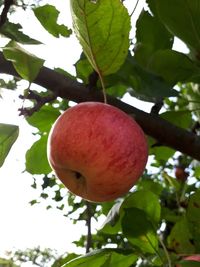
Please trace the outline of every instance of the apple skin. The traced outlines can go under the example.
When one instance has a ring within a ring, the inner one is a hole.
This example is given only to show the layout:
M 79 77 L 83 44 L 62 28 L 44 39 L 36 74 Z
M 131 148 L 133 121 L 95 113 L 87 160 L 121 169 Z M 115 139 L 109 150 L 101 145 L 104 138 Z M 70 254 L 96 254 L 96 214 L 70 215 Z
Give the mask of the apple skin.
M 175 172 L 175 176 L 177 180 L 181 182 L 185 182 L 187 180 L 188 174 L 185 170 L 184 168 L 180 167 L 176 167 Z
M 187 256 L 182 259 L 185 261 L 193 261 L 200 262 L 200 254 L 195 254 L 193 255 Z M 181 267 L 181 265 L 179 264 L 177 264 L 176 267 Z
M 146 165 L 148 154 L 148 149 L 145 136 L 141 128 L 132 118 L 122 111 L 117 108 L 107 104 L 96 102 L 84 102 L 68 109 L 59 117 L 53 126 L 49 135 L 48 142 L 48 156 L 49 162 L 56 175 L 71 192 L 89 201 L 98 202 L 111 201 L 127 193 L 131 187 L 135 184 L 142 174 Z

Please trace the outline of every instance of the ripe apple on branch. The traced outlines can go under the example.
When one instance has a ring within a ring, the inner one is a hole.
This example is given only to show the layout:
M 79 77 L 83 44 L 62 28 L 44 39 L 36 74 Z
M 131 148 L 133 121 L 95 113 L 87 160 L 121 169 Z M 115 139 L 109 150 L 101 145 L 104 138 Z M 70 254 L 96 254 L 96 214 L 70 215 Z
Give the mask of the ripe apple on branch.
M 90 201 L 99 202 L 114 200 L 128 192 L 131 187 L 135 184 L 143 172 L 147 161 L 148 153 L 147 143 L 143 132 L 139 125 L 130 117 L 125 113 L 118 109 L 110 105 L 96 102 L 85 102 L 70 108 L 63 113 L 56 121 L 49 135 L 48 150 L 48 156 L 50 164 L 58 177 L 72 193 Z

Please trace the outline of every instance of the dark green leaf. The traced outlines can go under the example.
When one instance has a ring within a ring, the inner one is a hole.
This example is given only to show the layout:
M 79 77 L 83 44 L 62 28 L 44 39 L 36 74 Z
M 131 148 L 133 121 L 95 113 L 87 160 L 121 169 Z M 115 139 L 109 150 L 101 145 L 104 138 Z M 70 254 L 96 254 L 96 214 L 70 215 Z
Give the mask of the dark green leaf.
M 140 249 L 141 251 L 151 253 L 156 253 L 156 252 L 158 248 L 158 238 L 155 230 L 152 224 L 147 215 L 144 211 L 137 208 L 128 208 L 126 209 L 125 210 L 125 214 L 122 219 L 122 230 L 124 234 L 132 244 Z
M 107 75 L 116 72 L 123 63 L 128 52 L 129 44 L 130 18 L 126 9 L 120 0 L 103 0 L 99 1 L 81 0 L 71 0 L 71 8 L 74 28 L 77 36 L 88 59 L 95 70 L 103 75 Z
M 45 105 L 37 112 L 36 112 L 31 116 L 26 118 L 26 119 L 30 125 L 39 129 L 40 132 L 44 132 L 48 133 L 50 130 L 53 124 L 56 120 L 60 114 L 61 113 L 57 110 L 59 109 L 54 108 L 50 105 Z
M 160 50 L 153 54 L 148 63 L 148 69 L 150 70 L 156 74 L 161 76 L 168 82 L 172 84 L 176 84 L 178 82 L 192 81 L 194 80 L 195 81 L 200 78 L 200 68 L 191 60 L 184 54 L 176 51 L 170 50 Z
M 166 29 L 159 19 L 155 17 L 152 17 L 148 12 L 144 11 L 142 11 L 137 21 L 136 28 L 136 37 L 137 41 L 136 46 L 134 50 L 136 59 L 142 66 L 146 66 L 148 63 L 149 59 L 155 51 L 162 49 L 164 49 L 171 48 L 173 43 L 173 38 L 172 36 Z
M 195 248 L 191 241 L 192 239 L 192 235 L 190 231 L 189 226 L 187 219 L 183 217 L 182 219 L 178 221 L 172 229 L 172 230 L 169 236 L 168 235 L 168 240 L 169 248 L 173 249 L 175 252 L 183 254 L 191 254 L 195 252 Z
M 18 136 L 19 132 L 19 127 L 15 125 L 4 124 L 0 123 L 0 167 L 2 166 L 12 146 L 16 140 Z
M 125 199 L 121 206 L 121 213 L 124 209 L 131 208 L 137 208 L 145 212 L 150 220 L 151 220 L 152 224 L 156 224 L 155 225 L 159 222 L 160 218 L 160 212 L 161 208 L 159 202 L 158 196 L 153 193 L 150 191 L 145 190 L 142 190 L 134 192 L 132 194 Z
M 200 249 L 200 190 L 197 190 L 195 193 L 190 196 L 188 205 L 187 214 L 187 218 L 189 223 L 190 229 L 193 235 L 193 241 L 197 250 L 199 251 Z
M 44 135 L 37 141 L 33 144 L 31 148 L 27 151 L 26 156 L 26 171 L 27 171 L 32 174 L 47 174 L 51 172 L 51 168 L 48 162 L 47 155 L 47 135 Z
M 120 213 L 119 215 L 121 203 L 116 203 L 110 210 L 106 218 L 106 219 L 103 224 L 101 230 L 100 228 L 100 232 L 112 234 L 116 234 L 121 228 L 120 219 Z
M 163 22 L 168 28 L 171 32 L 197 51 L 199 51 L 200 43 L 200 15 L 199 17 L 200 9 L 199 0 L 194 0 L 190 1 L 186 0 L 154 0 L 160 18 Z
M 59 11 L 53 6 L 48 4 L 41 7 L 38 7 L 33 10 L 35 15 L 45 29 L 51 34 L 55 37 L 59 37 L 60 35 L 65 37 L 69 37 L 71 34 L 73 32 L 64 25 L 61 25 L 57 24 L 57 20 L 59 15 Z
M 114 267 L 121 267 L 123 264 L 123 267 L 130 267 L 131 265 L 132 264 L 136 262 L 137 258 L 138 257 L 132 253 L 134 252 L 129 252 L 123 253 L 123 250 L 113 249 L 103 249 L 99 250 L 96 250 L 92 252 L 71 261 L 62 266 L 63 267 Z
M 0 27 L 0 33 L 4 35 L 5 37 L 9 38 L 14 41 L 24 44 L 40 44 L 42 43 L 36 40 L 31 38 L 25 34 L 20 30 L 22 30 L 22 26 L 20 24 L 16 24 L 8 21 Z
M 161 117 L 179 127 L 187 129 L 190 127 L 191 127 L 192 120 L 192 116 L 191 111 L 187 110 L 185 111 L 168 111 L 161 114 Z
M 44 60 L 40 59 L 26 51 L 16 43 L 12 41 L 3 49 L 3 53 L 6 59 L 12 61 L 13 64 L 16 70 L 22 78 L 31 82 L 35 79 L 38 74 L 40 69 L 42 66 L 44 62 Z
M 117 73 L 109 76 L 109 81 L 113 83 L 113 87 L 116 84 L 122 84 L 130 88 L 129 90 L 130 94 L 142 100 L 153 102 L 164 97 L 175 96 L 179 95 L 177 91 L 173 90 L 172 86 L 165 82 L 163 78 L 148 71 L 141 67 L 131 55 L 129 54 L 124 64 Z

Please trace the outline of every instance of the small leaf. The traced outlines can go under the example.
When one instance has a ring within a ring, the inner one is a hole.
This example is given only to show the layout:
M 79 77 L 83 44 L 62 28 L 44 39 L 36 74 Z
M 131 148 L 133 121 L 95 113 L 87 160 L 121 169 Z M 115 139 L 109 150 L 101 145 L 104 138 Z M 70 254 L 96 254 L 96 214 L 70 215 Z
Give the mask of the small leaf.
M 40 69 L 42 66 L 44 62 L 45 61 L 31 54 L 18 45 L 15 41 L 11 41 L 7 46 L 3 48 L 3 53 L 6 59 L 12 62 L 16 70 L 22 78 L 31 82 L 35 79 L 38 74 Z
M 137 247 L 144 252 L 153 253 L 157 252 L 158 246 L 158 238 L 155 230 L 152 224 L 147 215 L 144 211 L 137 208 L 127 208 L 129 209 L 125 209 L 125 214 L 122 219 L 122 230 L 124 234 L 133 245 Z
M 82 46 L 83 50 L 94 69 L 103 76 L 116 72 L 123 63 L 127 55 L 129 44 L 130 18 L 126 9 L 120 0 L 102 0 L 98 1 L 82 0 L 71 0 L 71 9 L 74 29 L 78 39 Z
M 54 108 L 50 105 L 45 105 L 37 112 L 36 112 L 31 116 L 26 118 L 26 119 L 30 125 L 39 129 L 40 132 L 44 132 L 48 133 L 50 130 L 53 124 L 60 114 L 61 113 L 57 110 L 59 109 Z
M 36 40 L 31 38 L 25 34 L 21 31 L 22 27 L 20 24 L 10 23 L 12 22 L 7 21 L 6 23 L 2 25 L 0 29 L 0 33 L 4 35 L 5 37 L 9 38 L 14 41 L 24 44 L 40 44 L 42 43 Z
M 51 168 L 48 162 L 47 155 L 46 150 L 47 152 L 47 135 L 44 135 L 37 141 L 33 144 L 31 148 L 27 151 L 26 156 L 26 171 L 27 171 L 32 174 L 47 174 L 51 172 Z
M 16 140 L 18 136 L 19 132 L 19 127 L 15 125 L 4 124 L 0 123 L 0 167 L 2 166 L 12 146 Z
M 45 6 L 38 7 L 33 10 L 35 15 L 40 22 L 43 27 L 51 34 L 55 37 L 59 37 L 60 35 L 64 37 L 69 37 L 71 34 L 73 32 L 64 25 L 63 24 L 61 25 L 58 24 L 57 21 L 59 15 L 59 11 L 55 8 L 55 6 L 47 4 L 48 5 L 43 5 Z

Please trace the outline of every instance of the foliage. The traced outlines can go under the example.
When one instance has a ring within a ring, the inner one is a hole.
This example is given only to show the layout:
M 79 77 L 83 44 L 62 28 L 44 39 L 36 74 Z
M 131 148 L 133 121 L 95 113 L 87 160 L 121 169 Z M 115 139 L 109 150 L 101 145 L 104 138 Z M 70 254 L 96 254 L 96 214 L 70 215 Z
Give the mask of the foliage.
M 96 266 L 125 266 L 129 267 L 134 266 L 174 266 L 182 260 L 182 255 L 195 254 L 200 254 L 200 162 L 177 151 L 172 147 L 167 147 L 148 135 L 149 153 L 149 162 L 145 172 L 139 181 L 127 195 L 115 201 L 101 204 L 86 202 L 68 192 L 51 171 L 46 155 L 48 134 L 54 122 L 61 112 L 69 107 L 68 100 L 59 98 L 48 98 L 49 94 L 48 90 L 35 90 L 33 95 L 32 84 L 43 66 L 44 61 L 25 50 L 21 45 L 26 44 L 39 45 L 38 41 L 23 33 L 21 25 L 12 23 L 8 19 L 5 24 L 0 27 L 0 33 L 9 39 L 8 43 L 2 50 L 7 61 L 11 62 L 21 78 L 29 81 L 30 85 L 28 89 L 24 91 L 23 101 L 32 100 L 29 109 L 31 116 L 26 117 L 28 123 L 37 129 L 38 140 L 30 147 L 26 154 L 26 171 L 33 175 L 33 182 L 32 187 L 41 191 L 40 198 L 30 201 L 31 206 L 44 200 L 49 208 L 57 207 L 66 216 L 70 217 L 74 223 L 83 220 L 88 227 L 88 236 L 82 235 L 79 240 L 73 242 L 79 247 L 87 247 L 86 254 L 81 256 L 70 254 L 57 260 L 52 266 Z M 200 27 L 200 0 L 159 0 L 146 0 L 146 5 L 136 19 L 136 30 L 130 40 L 130 27 L 134 32 L 133 16 L 137 17 L 137 12 L 132 12 L 125 7 L 126 2 L 131 2 L 134 10 L 134 1 L 106 0 L 71 0 L 71 9 L 74 29 L 83 50 L 79 60 L 75 64 L 76 74 L 72 75 L 61 69 L 57 70 L 73 80 L 79 80 L 93 89 L 95 84 L 91 84 L 91 75 L 98 73 L 101 78 L 95 81 L 96 91 L 105 86 L 108 94 L 120 99 L 126 94 L 132 97 L 152 103 L 153 107 L 162 104 L 156 115 L 178 127 L 200 136 Z M 47 32 L 55 38 L 71 38 L 72 30 L 65 25 L 59 23 L 59 11 L 53 5 L 41 3 L 32 7 L 35 16 Z M 18 135 L 18 126 L 0 124 L 0 166 L 1 166 Z M 106 218 L 102 227 L 96 233 L 92 233 L 90 227 L 92 217 L 97 221 L 101 214 Z M 178 51 L 174 45 L 178 37 L 186 45 L 188 52 Z M 16 79 L 8 84 L 3 77 L 0 81 L 1 86 L 15 90 Z M 177 175 L 177 168 L 181 169 L 183 176 Z M 17 12 L 16 6 L 12 6 L 11 13 Z M 42 105 L 38 105 L 43 98 Z

